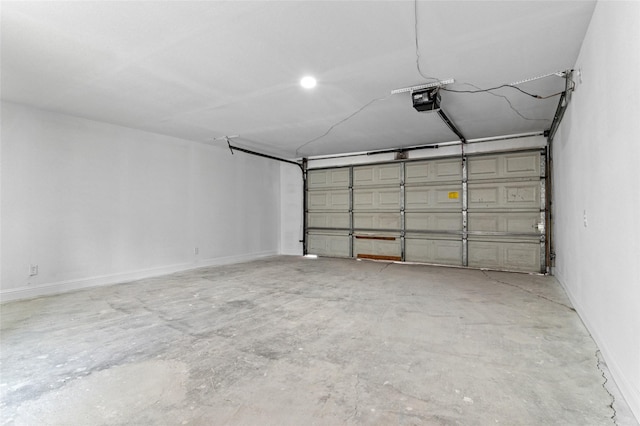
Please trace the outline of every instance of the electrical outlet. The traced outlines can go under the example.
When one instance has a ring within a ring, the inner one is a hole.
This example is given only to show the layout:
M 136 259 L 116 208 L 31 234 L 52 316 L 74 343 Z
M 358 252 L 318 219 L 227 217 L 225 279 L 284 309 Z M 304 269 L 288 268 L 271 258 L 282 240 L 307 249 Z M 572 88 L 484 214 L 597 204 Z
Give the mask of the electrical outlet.
M 194 249 L 194 255 L 198 255 L 199 253 L 199 249 L 200 248 L 196 247 Z
M 31 264 L 29 268 L 29 276 L 36 276 L 38 273 L 38 265 L 36 264 Z
M 586 229 L 588 225 L 587 214 L 586 210 L 585 209 L 583 212 L 583 224 Z

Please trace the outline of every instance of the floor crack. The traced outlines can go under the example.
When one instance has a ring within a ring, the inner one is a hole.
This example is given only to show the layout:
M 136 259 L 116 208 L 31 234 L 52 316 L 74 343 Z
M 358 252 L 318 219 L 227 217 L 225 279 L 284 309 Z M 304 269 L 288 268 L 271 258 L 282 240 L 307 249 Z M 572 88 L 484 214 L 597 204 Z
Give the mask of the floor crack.
M 408 393 L 405 392 L 395 386 L 394 386 L 389 383 L 385 382 L 382 386 L 386 386 L 388 387 L 397 393 L 408 398 L 428 404 L 432 402 L 431 400 L 420 397 L 419 396 Z
M 494 282 L 513 287 L 525 292 L 542 299 L 546 300 L 550 302 L 564 307 L 574 312 L 576 312 L 575 308 L 560 302 L 554 300 L 542 295 L 533 292 L 525 288 L 518 286 L 514 284 L 503 281 L 491 276 L 484 270 L 480 271 L 488 278 Z
M 355 375 L 356 381 L 356 382 L 354 386 L 355 394 L 355 401 L 353 413 L 351 414 L 347 420 L 347 421 L 353 419 L 357 418 L 359 413 L 359 393 L 358 388 L 360 383 L 359 376 L 358 374 Z
M 391 265 L 394 263 L 391 262 L 389 263 L 388 263 L 383 267 L 380 269 L 379 273 L 383 272 L 383 271 Z
M 617 412 L 614 406 L 615 401 L 616 403 L 615 397 L 609 390 L 606 386 L 608 379 L 602 367 L 603 361 L 603 357 L 601 351 L 598 349 L 595 354 L 597 361 L 597 367 L 601 374 L 604 380 L 602 384 L 603 388 L 611 398 L 611 402 L 608 406 L 613 412 L 612 416 L 610 417 L 615 426 L 618 424 L 616 420 Z

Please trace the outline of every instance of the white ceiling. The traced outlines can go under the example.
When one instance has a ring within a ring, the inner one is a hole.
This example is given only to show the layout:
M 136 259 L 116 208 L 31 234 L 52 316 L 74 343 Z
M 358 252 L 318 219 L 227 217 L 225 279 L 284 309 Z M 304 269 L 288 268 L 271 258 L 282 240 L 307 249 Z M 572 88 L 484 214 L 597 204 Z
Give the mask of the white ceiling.
M 427 83 L 417 69 L 415 8 L 421 72 L 428 77 L 456 80 L 447 88 L 461 90 L 492 87 L 571 68 L 575 62 L 595 5 L 594 1 L 441 1 L 378 1 L 138 2 L 1 2 L 1 99 L 50 110 L 206 143 L 224 135 L 241 135 L 233 143 L 268 153 L 296 157 L 382 149 L 458 140 L 436 114 L 415 112 L 408 93 L 390 96 L 390 90 Z M 549 128 L 559 98 L 535 99 L 508 87 L 489 93 L 442 93 L 442 108 L 468 139 L 535 132 Z M 519 85 L 522 89 L 543 96 L 562 91 L 564 79 L 553 76 Z M 308 73 L 318 78 L 318 86 L 311 90 L 302 89 L 297 82 Z M 518 113 L 502 98 L 506 96 Z

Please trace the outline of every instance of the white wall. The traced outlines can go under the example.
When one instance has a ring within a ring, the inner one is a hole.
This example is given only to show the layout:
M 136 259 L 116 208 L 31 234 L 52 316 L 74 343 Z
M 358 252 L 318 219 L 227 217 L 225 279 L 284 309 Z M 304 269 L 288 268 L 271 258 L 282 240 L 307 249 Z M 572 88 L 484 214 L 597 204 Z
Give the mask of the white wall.
M 1 182 L 1 297 L 8 300 L 133 279 L 202 266 L 245 260 L 278 253 L 280 235 L 280 165 L 276 162 L 240 153 L 233 155 L 226 149 L 89 120 L 47 112 L 9 103 L 2 103 Z M 29 264 L 38 264 L 39 274 L 29 278 Z
M 281 242 L 279 253 L 286 255 L 303 255 L 303 245 L 300 241 L 303 237 L 303 181 L 301 169 L 294 165 L 286 163 L 280 163 L 280 178 L 281 212 L 280 240 Z
M 640 231 L 638 225 L 640 218 L 640 32 L 640 2 L 598 2 L 575 68 L 581 71 L 582 76 L 553 143 L 554 171 L 554 220 L 556 261 L 555 274 L 565 288 L 578 312 L 597 343 L 617 384 L 636 417 L 640 419 Z

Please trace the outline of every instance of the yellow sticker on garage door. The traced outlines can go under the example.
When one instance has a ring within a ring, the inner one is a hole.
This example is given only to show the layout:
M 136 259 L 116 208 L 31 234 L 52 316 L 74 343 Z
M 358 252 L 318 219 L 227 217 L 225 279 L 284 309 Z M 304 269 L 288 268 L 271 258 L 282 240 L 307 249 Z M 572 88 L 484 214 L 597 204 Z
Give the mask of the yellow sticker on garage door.
M 451 199 L 458 199 L 459 197 L 459 192 L 455 191 L 453 192 L 449 192 L 448 194 L 448 198 Z

